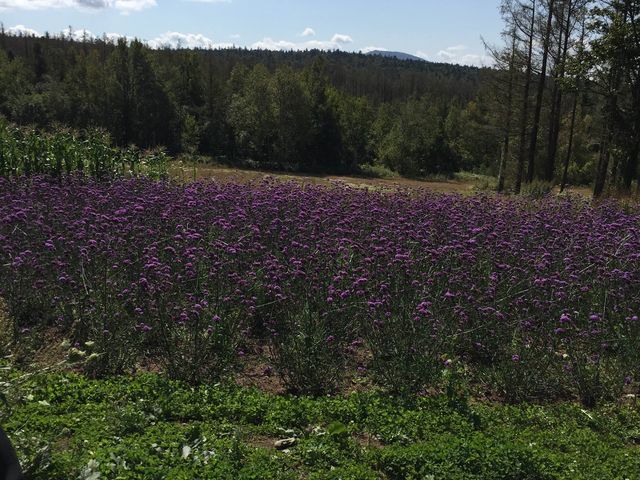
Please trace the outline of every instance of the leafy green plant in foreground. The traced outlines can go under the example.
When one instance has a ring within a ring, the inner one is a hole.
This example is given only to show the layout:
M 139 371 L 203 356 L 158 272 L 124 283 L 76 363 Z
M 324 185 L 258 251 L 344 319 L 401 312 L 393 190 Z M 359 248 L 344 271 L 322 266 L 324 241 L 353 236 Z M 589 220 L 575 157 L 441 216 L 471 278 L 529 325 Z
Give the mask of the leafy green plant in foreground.
M 609 404 L 588 412 L 573 404 L 504 406 L 476 403 L 461 408 L 445 396 L 418 399 L 411 404 L 374 392 L 319 398 L 276 396 L 227 384 L 193 387 L 152 373 L 128 378 L 91 380 L 75 374 L 32 374 L 12 389 L 10 414 L 0 417 L 33 479 L 104 478 L 153 479 L 157 478 L 324 479 L 464 479 L 569 479 L 573 480 L 634 478 L 640 468 L 640 453 L 636 445 L 640 438 L 640 411 L 636 405 Z M 284 452 L 274 449 L 275 440 L 292 437 L 295 441 Z

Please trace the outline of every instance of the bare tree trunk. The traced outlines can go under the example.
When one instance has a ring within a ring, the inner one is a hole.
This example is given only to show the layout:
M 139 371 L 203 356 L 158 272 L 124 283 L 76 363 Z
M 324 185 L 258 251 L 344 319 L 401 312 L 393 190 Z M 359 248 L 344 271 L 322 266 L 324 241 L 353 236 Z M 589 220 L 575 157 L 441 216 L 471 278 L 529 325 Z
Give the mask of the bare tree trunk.
M 514 189 L 515 194 L 520 194 L 524 170 L 527 126 L 529 102 L 529 95 L 531 80 L 533 47 L 535 23 L 536 7 L 536 0 L 533 0 L 531 16 L 531 22 L 528 41 L 528 46 L 527 67 L 525 75 L 525 79 L 523 99 L 523 105 L 520 122 L 520 141 L 518 159 L 516 178 Z
M 612 83 L 615 87 L 613 92 L 609 96 L 607 103 L 607 114 L 606 118 L 605 129 L 601 146 L 600 156 L 597 168 L 593 194 L 594 198 L 600 197 L 604 191 L 606 183 L 611 153 L 611 144 L 614 132 L 613 128 L 615 117 L 615 112 L 617 108 L 617 87 L 619 79 L 618 71 L 614 71 L 611 76 L 615 79 Z
M 573 145 L 574 139 L 576 118 L 578 105 L 583 86 L 583 79 L 580 74 L 577 79 L 577 85 L 574 95 L 570 126 L 569 139 L 567 151 L 564 163 L 563 173 L 561 183 L 560 192 L 563 192 L 566 187 L 568 180 L 568 170 L 570 163 L 573 150 Z M 584 50 L 584 44 L 586 29 L 585 20 L 587 19 L 583 13 L 582 18 L 582 22 L 580 38 L 580 51 Z
M 618 178 L 618 174 L 620 159 L 619 154 L 615 154 L 613 157 L 613 164 L 611 169 L 611 173 L 609 177 L 609 185 L 611 190 L 615 190 Z
M 623 181 L 623 186 L 626 192 L 630 191 L 632 182 L 635 175 L 638 169 L 638 164 L 640 152 L 640 138 L 636 138 L 634 141 L 631 149 L 626 160 L 622 173 Z
M 578 102 L 579 93 L 575 92 L 573 105 L 571 117 L 569 137 L 567 151 L 564 163 L 562 178 L 561 182 L 560 191 L 562 193 L 566 187 L 568 178 L 568 168 L 571 160 L 573 144 L 576 118 Z
M 640 73 L 636 69 L 632 92 L 633 91 L 635 120 L 634 125 L 635 144 L 634 149 L 631 154 L 630 163 L 625 174 L 624 183 L 627 190 L 630 190 L 633 179 L 634 173 L 638 174 L 637 183 L 637 193 L 640 193 L 640 172 L 638 168 L 640 158 Z M 638 27 L 638 13 L 640 13 L 640 9 L 636 4 L 629 17 L 632 29 L 635 48 L 636 52 L 640 50 L 640 27 Z
M 613 136 L 613 131 L 610 125 L 607 124 L 601 147 L 599 160 L 596 173 L 596 178 L 594 186 L 594 192 L 593 194 L 594 198 L 598 198 L 603 194 L 606 182 L 610 159 L 610 146 Z
M 614 128 L 618 107 L 618 99 L 620 83 L 622 79 L 622 67 L 624 60 L 620 58 L 620 54 L 616 53 L 612 59 L 612 64 L 609 76 L 609 90 L 607 94 L 605 122 L 605 131 L 601 148 L 601 152 L 597 168 L 594 189 L 593 197 L 598 198 L 603 194 L 606 183 L 611 153 L 611 145 L 614 135 Z M 623 24 L 627 23 L 627 11 L 624 9 L 623 18 Z
M 505 128 L 501 158 L 499 170 L 497 191 L 501 193 L 504 189 L 506 170 L 508 160 L 510 153 L 510 143 L 512 116 L 513 90 L 515 68 L 516 36 L 515 27 L 512 33 L 512 41 L 511 54 L 509 64 L 509 78 L 507 100 L 507 111 L 505 123 Z
M 622 171 L 622 183 L 625 190 L 628 191 L 631 189 L 631 185 L 638 169 L 638 164 L 640 152 L 640 79 L 635 82 L 633 90 L 633 107 L 635 118 L 633 125 L 633 130 L 631 142 L 631 147 L 627 154 Z
M 540 73 L 534 117 L 533 127 L 532 127 L 528 157 L 527 181 L 532 182 L 534 177 L 535 159 L 537 145 L 538 135 L 546 78 L 546 74 L 550 45 L 550 39 L 553 17 L 553 12 L 555 4 L 555 0 L 549 0 L 548 13 L 546 29 L 544 36 L 543 53 L 542 64 Z
M 562 98 L 563 96 L 560 86 L 560 82 L 564 78 L 569 41 L 571 34 L 572 0 L 568 0 L 567 6 L 566 25 L 561 24 L 558 45 L 557 68 L 554 83 L 552 109 L 550 123 L 547 153 L 547 160 L 545 164 L 544 179 L 550 182 L 554 180 L 558 143 L 561 126 Z M 564 18 L 564 7 L 560 16 Z M 562 36 L 564 32 L 564 42 L 562 42 Z

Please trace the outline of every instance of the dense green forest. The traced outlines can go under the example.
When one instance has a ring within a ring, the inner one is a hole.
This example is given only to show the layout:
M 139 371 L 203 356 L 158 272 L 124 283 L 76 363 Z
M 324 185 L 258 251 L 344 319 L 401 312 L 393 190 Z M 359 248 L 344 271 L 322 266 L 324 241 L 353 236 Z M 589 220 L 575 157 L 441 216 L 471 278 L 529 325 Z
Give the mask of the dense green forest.
M 77 128 L 102 127 L 108 130 L 118 145 L 136 144 L 142 148 L 164 145 L 171 152 L 196 153 L 260 167 L 310 171 L 350 172 L 378 160 L 389 168 L 408 175 L 452 172 L 459 168 L 487 169 L 491 166 L 499 150 L 495 133 L 478 152 L 471 138 L 466 143 L 474 150 L 467 152 L 463 141 L 457 148 L 446 129 L 449 111 L 478 124 L 475 129 L 490 128 L 489 120 L 475 102 L 488 70 L 422 62 L 410 62 L 342 52 L 280 52 L 241 50 L 151 50 L 138 41 L 113 44 L 105 40 L 78 42 L 66 39 L 1 36 L 0 68 L 3 86 L 0 92 L 0 111 L 14 123 L 47 126 L 57 122 Z
M 498 176 L 498 188 L 518 191 L 530 183 L 595 184 L 596 196 L 611 188 L 629 190 L 636 179 L 640 138 L 640 46 L 637 25 L 640 2 L 636 0 L 595 1 L 579 0 L 503 0 L 500 11 L 504 21 L 504 46 L 486 45 L 494 60 L 493 68 L 477 68 L 333 51 L 280 52 L 242 49 L 204 50 L 165 49 L 152 50 L 139 41 L 113 43 L 105 39 L 13 36 L 0 32 L 0 114 L 13 123 L 50 128 L 58 124 L 78 129 L 101 127 L 108 132 L 117 146 L 166 147 L 169 153 L 208 156 L 227 163 L 260 168 L 321 172 L 358 172 L 369 166 L 380 166 L 411 177 L 465 170 Z

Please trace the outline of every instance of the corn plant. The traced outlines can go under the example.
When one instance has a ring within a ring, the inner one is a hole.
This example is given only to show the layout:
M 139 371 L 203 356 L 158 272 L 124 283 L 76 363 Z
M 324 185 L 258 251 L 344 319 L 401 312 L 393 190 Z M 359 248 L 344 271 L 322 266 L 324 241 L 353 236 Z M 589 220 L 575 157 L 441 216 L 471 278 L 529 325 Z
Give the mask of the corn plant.
M 166 177 L 169 157 L 163 149 L 141 151 L 134 145 L 123 149 L 113 146 L 109 133 L 100 129 L 89 129 L 79 132 L 64 128 L 56 128 L 52 131 L 45 132 L 29 127 L 16 126 L 0 119 L 0 176 L 47 175 L 58 177 L 75 173 L 79 173 L 100 179 L 108 178 L 118 175 L 146 175 L 157 179 Z

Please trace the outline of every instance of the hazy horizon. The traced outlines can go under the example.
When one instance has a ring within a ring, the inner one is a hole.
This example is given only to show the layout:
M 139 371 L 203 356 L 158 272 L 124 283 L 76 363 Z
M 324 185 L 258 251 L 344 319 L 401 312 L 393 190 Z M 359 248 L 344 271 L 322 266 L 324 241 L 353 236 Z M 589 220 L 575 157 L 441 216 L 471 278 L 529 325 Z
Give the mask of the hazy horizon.
M 432 61 L 481 66 L 488 63 L 482 41 L 498 42 L 501 26 L 496 1 L 463 0 L 449 3 L 431 0 L 418 3 L 407 0 L 391 2 L 358 0 L 347 2 L 329 0 L 322 3 L 287 0 L 174 0 L 0 0 L 0 21 L 10 33 L 52 34 L 69 33 L 70 26 L 74 36 L 80 38 L 85 34 L 100 37 L 105 34 L 113 38 L 121 36 L 142 38 L 152 46 L 223 48 L 231 46 L 277 50 L 300 50 L 317 48 L 326 50 L 361 51 L 381 50 L 400 51 Z

